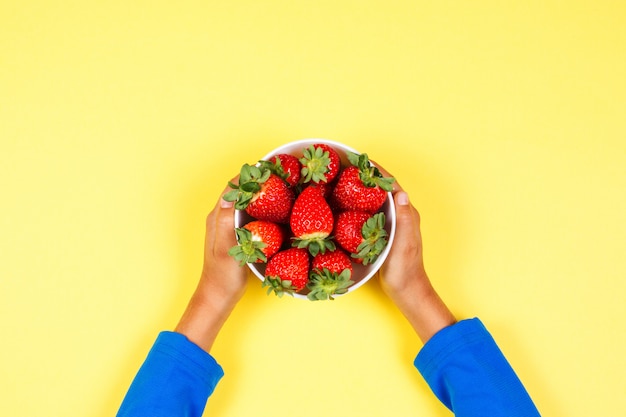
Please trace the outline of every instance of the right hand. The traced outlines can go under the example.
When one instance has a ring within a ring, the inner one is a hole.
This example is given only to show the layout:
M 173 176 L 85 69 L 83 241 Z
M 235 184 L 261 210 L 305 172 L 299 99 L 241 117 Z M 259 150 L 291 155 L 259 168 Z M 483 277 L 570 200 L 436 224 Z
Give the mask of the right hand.
M 395 301 L 405 292 L 414 287 L 426 288 L 430 286 L 423 262 L 422 239 L 420 229 L 420 216 L 416 209 L 409 201 L 408 195 L 396 181 L 394 188 L 394 201 L 396 212 L 396 232 L 393 245 L 387 258 L 381 269 L 381 282 L 383 289 L 391 299 Z
M 408 195 L 396 181 L 393 194 L 396 213 L 396 232 L 392 248 L 380 271 L 381 286 L 383 290 L 408 320 L 424 344 L 439 330 L 457 321 L 433 288 L 424 267 L 420 221 L 419 213 L 409 201 Z M 392 176 L 385 170 L 377 165 L 384 176 Z

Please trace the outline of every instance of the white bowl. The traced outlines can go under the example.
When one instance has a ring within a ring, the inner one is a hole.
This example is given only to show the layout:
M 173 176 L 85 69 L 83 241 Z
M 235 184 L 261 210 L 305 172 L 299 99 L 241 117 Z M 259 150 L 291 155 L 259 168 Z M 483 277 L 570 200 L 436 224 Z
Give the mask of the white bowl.
M 380 211 L 384 212 L 386 217 L 385 229 L 388 234 L 388 243 L 375 262 L 366 266 L 359 264 L 353 262 L 353 269 L 352 280 L 354 283 L 348 289 L 347 293 L 334 295 L 335 298 L 349 293 L 355 290 L 364 284 L 373 277 L 380 268 L 387 257 L 392 245 L 394 239 L 396 226 L 396 217 L 395 208 L 393 201 L 392 194 L 388 192 L 387 198 Z M 341 143 L 326 139 L 314 138 L 310 139 L 304 139 L 288 143 L 273 150 L 264 156 L 261 160 L 269 160 L 273 155 L 284 154 L 291 154 L 299 158 L 302 157 L 303 151 L 311 145 L 320 143 L 329 145 L 335 149 L 340 156 L 342 168 L 350 165 L 346 152 L 360 153 L 354 149 Z M 254 219 L 242 210 L 235 210 L 235 227 L 241 227 Z M 262 281 L 264 281 L 265 263 L 247 263 L 250 270 Z M 301 294 L 294 293 L 294 298 L 307 299 L 306 293 Z

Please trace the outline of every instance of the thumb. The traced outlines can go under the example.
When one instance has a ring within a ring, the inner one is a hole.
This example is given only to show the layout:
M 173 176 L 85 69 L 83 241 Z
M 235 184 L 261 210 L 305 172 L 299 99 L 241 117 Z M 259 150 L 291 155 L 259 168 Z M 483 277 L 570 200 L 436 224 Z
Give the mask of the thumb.
M 396 240 L 407 242 L 413 241 L 417 238 L 419 241 L 419 214 L 410 202 L 408 194 L 403 190 L 399 190 L 394 196 L 394 203 L 396 211 Z
M 394 201 L 396 212 L 396 221 L 399 227 L 398 228 L 402 230 L 403 229 L 402 225 L 408 227 L 412 221 L 412 216 L 410 203 L 408 194 L 405 191 L 401 190 L 396 193 L 394 197 Z
M 235 211 L 233 202 L 229 202 L 220 197 L 219 204 L 220 206 L 218 210 L 216 238 L 219 240 L 226 240 L 229 245 L 236 244 L 234 228 L 234 219 Z

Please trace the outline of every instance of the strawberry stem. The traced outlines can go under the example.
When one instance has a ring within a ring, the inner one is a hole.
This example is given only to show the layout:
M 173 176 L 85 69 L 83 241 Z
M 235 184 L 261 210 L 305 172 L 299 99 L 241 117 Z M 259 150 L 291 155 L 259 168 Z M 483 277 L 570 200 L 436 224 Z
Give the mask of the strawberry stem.
M 267 276 L 264 280 L 261 287 L 268 287 L 267 295 L 273 293 L 280 298 L 285 294 L 291 295 L 292 297 L 296 289 L 292 284 L 292 280 L 281 280 L 280 277 L 273 277 Z
M 328 181 L 325 174 L 329 171 L 328 167 L 331 162 L 328 151 L 326 151 L 320 147 L 316 147 L 312 145 L 303 151 L 303 156 L 300 160 L 302 166 L 301 173 L 303 182 L 307 183 L 312 181 L 316 183 Z
M 388 234 L 384 228 L 386 220 L 384 213 L 381 212 L 374 215 L 367 220 L 362 227 L 362 233 L 363 241 L 357 248 L 357 253 L 350 255 L 355 258 L 362 259 L 363 265 L 367 265 L 376 261 L 376 260 L 386 246 Z
M 333 294 L 343 294 L 347 292 L 349 287 L 355 282 L 351 280 L 351 271 L 347 268 L 340 273 L 334 273 L 324 267 L 322 270 L 314 270 L 311 274 L 310 280 L 307 287 L 310 291 L 306 298 L 313 301 L 322 300 L 334 300 Z
M 391 192 L 393 189 L 393 183 L 395 182 L 395 178 L 391 177 L 384 177 L 378 168 L 372 165 L 367 154 L 366 153 L 358 154 L 347 152 L 348 159 L 351 164 L 359 168 L 359 177 L 364 185 L 372 188 L 377 186 L 386 191 Z
M 247 164 L 244 164 L 240 170 L 239 183 L 237 184 L 230 182 L 228 184 L 232 190 L 226 193 L 222 198 L 227 201 L 235 202 L 235 208 L 239 210 L 245 210 L 255 195 L 261 188 L 261 184 L 265 183 L 272 173 L 269 169 L 261 168 Z
M 240 263 L 240 267 L 248 263 L 253 263 L 258 261 L 267 262 L 267 258 L 262 249 L 268 245 L 261 241 L 257 241 L 253 240 L 252 233 L 248 230 L 244 228 L 235 228 L 238 244 L 238 245 L 232 247 L 227 253 Z

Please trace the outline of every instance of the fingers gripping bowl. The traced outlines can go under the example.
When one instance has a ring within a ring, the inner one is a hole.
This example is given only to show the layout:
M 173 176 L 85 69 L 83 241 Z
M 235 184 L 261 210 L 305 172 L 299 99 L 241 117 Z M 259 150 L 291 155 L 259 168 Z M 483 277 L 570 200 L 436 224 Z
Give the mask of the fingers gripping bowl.
M 286 293 L 296 298 L 314 300 L 326 300 L 352 292 L 372 278 L 385 261 L 394 240 L 396 224 L 396 215 L 391 192 L 393 179 L 384 177 L 367 156 L 341 143 L 325 139 L 312 138 L 291 142 L 270 151 L 254 165 L 243 164 L 238 184 L 230 184 L 232 190 L 223 197 L 227 200 L 235 202 L 235 232 L 239 243 L 228 252 L 242 264 L 246 264 L 269 291 L 281 296 Z

